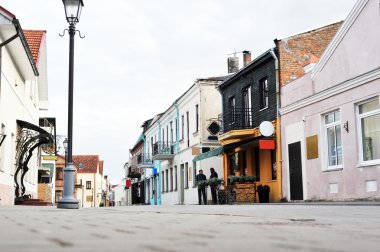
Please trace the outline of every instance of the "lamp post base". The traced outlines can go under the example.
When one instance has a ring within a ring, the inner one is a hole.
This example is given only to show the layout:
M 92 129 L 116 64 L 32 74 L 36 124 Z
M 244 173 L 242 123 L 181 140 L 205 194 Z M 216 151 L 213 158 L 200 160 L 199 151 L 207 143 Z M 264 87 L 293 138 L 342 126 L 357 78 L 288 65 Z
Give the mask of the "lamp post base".
M 57 208 L 64 209 L 79 209 L 79 201 L 78 201 L 74 198 L 70 199 L 66 199 L 62 198 L 62 199 L 58 201 Z

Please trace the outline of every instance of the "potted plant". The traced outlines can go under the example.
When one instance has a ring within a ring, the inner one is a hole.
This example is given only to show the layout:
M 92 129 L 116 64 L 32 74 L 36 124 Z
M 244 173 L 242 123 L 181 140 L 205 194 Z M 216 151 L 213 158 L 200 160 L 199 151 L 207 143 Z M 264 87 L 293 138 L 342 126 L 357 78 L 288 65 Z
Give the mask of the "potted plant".
M 246 179 L 246 183 L 254 183 L 256 181 L 256 177 L 254 176 L 246 176 L 245 181 Z
M 269 203 L 269 197 L 270 187 L 267 185 L 259 185 L 257 189 L 257 190 L 259 197 L 259 202 L 262 203 Z
M 197 183 L 198 189 L 201 189 L 207 187 L 208 184 L 206 180 L 201 180 L 203 181 L 198 181 Z
M 231 176 L 228 177 L 228 184 L 231 185 L 235 184 L 237 181 L 238 180 L 236 176 L 231 175 Z
M 215 187 L 222 184 L 223 180 L 224 179 L 212 178 L 208 180 L 207 181 L 207 185 Z

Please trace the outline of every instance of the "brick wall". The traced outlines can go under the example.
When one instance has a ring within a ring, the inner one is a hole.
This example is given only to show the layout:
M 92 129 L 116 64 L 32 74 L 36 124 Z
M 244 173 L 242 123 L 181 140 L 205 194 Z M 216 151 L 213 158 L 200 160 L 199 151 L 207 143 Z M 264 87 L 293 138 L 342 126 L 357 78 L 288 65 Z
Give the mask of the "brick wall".
M 51 203 L 52 201 L 52 189 L 50 185 L 51 184 L 44 184 L 40 183 L 39 185 L 38 183 L 38 199 L 43 200 L 43 201 Z
M 342 22 L 332 24 L 310 31 L 286 38 L 279 40 L 275 40 L 278 53 L 280 70 L 280 82 L 281 86 L 285 85 L 290 82 L 304 75 L 304 70 L 303 68 L 313 56 L 319 59 L 330 42 L 340 27 Z

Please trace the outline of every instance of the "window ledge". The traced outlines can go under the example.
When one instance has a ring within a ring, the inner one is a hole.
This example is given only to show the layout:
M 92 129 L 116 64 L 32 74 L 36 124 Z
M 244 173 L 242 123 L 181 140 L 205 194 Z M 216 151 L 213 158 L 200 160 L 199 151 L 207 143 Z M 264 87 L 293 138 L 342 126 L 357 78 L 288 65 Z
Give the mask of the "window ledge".
M 375 162 L 371 163 L 361 163 L 357 164 L 356 168 L 364 168 L 376 166 L 380 166 L 380 162 Z
M 335 167 L 337 168 L 332 168 L 324 170 L 323 171 L 323 172 L 327 172 L 342 171 L 343 169 L 343 167 Z
M 185 189 L 189 189 L 188 185 L 187 187 L 183 188 Z
M 267 109 L 268 109 L 268 105 L 267 107 L 260 109 L 259 112 L 263 111 Z
M 197 136 L 199 133 L 199 131 L 197 131 L 193 133 L 193 136 Z

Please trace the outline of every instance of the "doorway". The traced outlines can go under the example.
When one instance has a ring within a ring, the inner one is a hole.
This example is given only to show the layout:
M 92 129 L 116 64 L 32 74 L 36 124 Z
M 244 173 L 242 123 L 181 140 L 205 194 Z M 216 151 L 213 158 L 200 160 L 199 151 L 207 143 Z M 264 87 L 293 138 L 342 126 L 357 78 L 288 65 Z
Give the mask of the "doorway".
M 290 200 L 303 200 L 303 191 L 302 170 L 301 149 L 301 142 L 294 142 L 296 143 L 289 144 L 288 147 L 289 168 L 290 188 Z
M 184 204 L 184 164 L 181 164 L 180 167 L 180 204 Z

